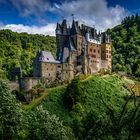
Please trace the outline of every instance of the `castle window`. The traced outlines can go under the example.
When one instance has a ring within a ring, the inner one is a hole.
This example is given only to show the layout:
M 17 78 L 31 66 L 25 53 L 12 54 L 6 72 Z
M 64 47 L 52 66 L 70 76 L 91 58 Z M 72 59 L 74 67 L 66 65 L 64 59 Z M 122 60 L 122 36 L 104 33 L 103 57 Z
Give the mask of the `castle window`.
M 93 58 L 96 58 L 96 55 L 92 55 Z
M 81 65 L 81 64 L 78 60 L 77 65 Z
M 98 49 L 98 54 L 100 52 Z
M 90 49 L 90 52 L 92 52 L 92 49 Z
M 108 50 L 106 50 L 106 53 L 108 53 Z
M 95 48 L 94 50 L 94 54 L 96 52 Z
M 108 59 L 108 54 L 107 57 Z
M 58 66 L 59 69 L 61 66 Z
M 50 77 L 50 72 L 49 75 Z

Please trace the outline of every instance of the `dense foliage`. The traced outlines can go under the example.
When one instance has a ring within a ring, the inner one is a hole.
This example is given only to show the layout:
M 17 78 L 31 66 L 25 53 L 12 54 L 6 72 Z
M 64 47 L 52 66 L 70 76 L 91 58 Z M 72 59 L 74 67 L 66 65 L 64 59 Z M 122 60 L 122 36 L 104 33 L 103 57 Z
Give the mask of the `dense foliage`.
M 22 113 L 21 106 L 17 103 L 15 97 L 11 94 L 9 90 L 8 91 L 7 83 L 1 80 L 0 81 L 0 138 L 5 140 L 6 139 L 15 139 L 18 135 L 20 128 L 21 130 L 22 124 L 22 116 L 23 118 Z
M 25 112 L 22 108 L 21 104 L 16 101 L 15 97 L 11 93 L 8 88 L 6 82 L 2 80 L 0 80 L 0 139 L 5 140 L 17 140 L 15 139 L 24 140 L 50 140 L 74 140 L 74 136 L 70 128 L 63 125 L 63 122 L 55 115 L 51 115 L 45 108 L 44 110 L 42 106 L 38 106 L 35 110 L 29 112 Z
M 56 50 L 56 48 L 55 37 L 46 36 L 40 35 L 32 35 L 25 33 L 20 33 L 13 32 L 9 30 L 0 30 L 0 71 L 0 77 L 3 78 L 10 78 L 10 71 L 15 67 L 21 67 L 23 71 L 23 75 L 26 76 L 32 75 L 33 61 L 34 58 L 38 50 L 46 50 L 51 51 L 55 56 Z
M 135 16 L 133 15 L 134 16 L 129 16 L 124 19 L 121 24 L 117 26 L 112 29 L 108 30 L 111 35 L 113 46 L 113 70 L 116 71 L 123 71 L 129 74 L 131 74 L 135 76 L 140 76 L 140 16 L 136 15 Z
M 74 140 L 74 135 L 72 133 L 71 129 L 67 127 L 64 127 L 62 121 L 55 115 L 50 115 L 48 111 L 43 109 L 42 106 L 39 106 L 38 108 L 33 111 L 31 111 L 28 115 L 28 120 L 30 125 L 29 126 L 29 134 L 28 138 L 32 140 L 64 140 Z
M 123 80 L 123 78 L 114 75 L 112 76 L 107 76 L 103 77 L 97 76 L 90 76 L 86 79 L 82 81 L 77 78 L 72 81 L 67 87 L 66 89 L 54 89 L 49 95 L 46 100 L 41 103 L 46 109 L 50 111 L 50 113 L 55 114 L 61 119 L 63 120 L 65 125 L 72 128 L 76 138 L 83 140 L 99 139 L 104 140 L 114 140 L 112 139 L 123 140 L 133 138 L 139 138 L 139 123 L 140 119 L 139 115 L 140 111 L 140 104 L 134 105 L 134 102 L 131 91 L 128 90 L 127 86 L 127 80 Z M 133 83 L 133 81 L 129 80 L 128 81 Z
M 84 79 L 77 77 L 67 86 L 62 86 L 54 88 L 46 89 L 47 94 L 46 92 L 40 97 L 36 99 L 35 103 L 24 106 L 17 102 L 15 98 L 8 89 L 6 85 L 8 84 L 3 81 L 4 80 L 0 80 L 0 122 L 0 135 L 1 139 L 5 140 L 9 139 L 20 139 L 24 140 L 28 139 L 39 140 L 72 140 L 76 139 L 85 140 L 97 139 L 106 140 L 117 140 L 136 139 L 140 138 L 140 103 L 134 95 L 134 91 L 130 89 L 131 85 L 135 85 L 135 81 L 126 78 L 122 78 L 116 75 L 106 75 L 104 76 L 89 76 Z

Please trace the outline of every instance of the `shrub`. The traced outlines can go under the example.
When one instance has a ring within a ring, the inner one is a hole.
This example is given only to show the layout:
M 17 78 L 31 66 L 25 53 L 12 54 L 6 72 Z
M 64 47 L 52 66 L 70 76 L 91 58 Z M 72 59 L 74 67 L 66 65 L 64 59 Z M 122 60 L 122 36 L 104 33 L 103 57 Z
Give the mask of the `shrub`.
M 79 85 L 80 82 L 79 77 L 79 76 L 77 77 L 76 78 L 72 80 L 72 82 L 68 85 L 64 95 L 64 102 L 67 107 L 71 109 L 72 109 L 73 106 L 77 103 L 82 101 L 83 100 L 82 96 L 81 92 L 82 94 L 81 89 Z
M 29 139 L 34 140 L 66 140 L 74 140 L 74 136 L 70 128 L 64 126 L 62 122 L 63 121 L 60 121 L 58 117 L 55 116 L 57 115 L 50 115 L 48 111 L 43 109 L 43 108 L 44 107 L 40 106 L 33 111 L 28 114 L 29 124 L 30 122 L 29 133 Z
M 4 140 L 17 139 L 19 137 L 19 133 L 22 128 L 23 124 L 23 112 L 22 112 L 20 104 L 17 103 L 15 98 L 14 95 L 11 94 L 7 86 L 7 83 L 5 81 L 1 80 L 0 81 L 0 138 Z

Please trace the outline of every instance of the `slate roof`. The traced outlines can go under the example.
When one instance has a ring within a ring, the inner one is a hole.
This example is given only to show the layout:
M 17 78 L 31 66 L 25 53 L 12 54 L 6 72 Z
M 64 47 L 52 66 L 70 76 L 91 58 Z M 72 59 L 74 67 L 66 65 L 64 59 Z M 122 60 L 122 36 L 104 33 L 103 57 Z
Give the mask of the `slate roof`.
M 47 51 L 42 51 L 40 52 L 39 61 L 51 63 L 60 63 L 60 62 L 55 60 L 51 52 Z
M 73 40 L 72 39 L 71 37 L 69 40 L 69 45 L 68 43 L 70 51 L 76 51 Z

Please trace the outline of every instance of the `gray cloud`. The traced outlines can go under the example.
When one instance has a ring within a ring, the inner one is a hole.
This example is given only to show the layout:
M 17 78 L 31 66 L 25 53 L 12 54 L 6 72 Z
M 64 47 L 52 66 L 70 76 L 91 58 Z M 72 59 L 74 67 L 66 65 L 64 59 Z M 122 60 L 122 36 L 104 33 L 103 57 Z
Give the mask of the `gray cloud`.
M 1 26 L 0 29 L 10 29 L 14 31 L 21 32 L 35 33 L 48 35 L 54 35 L 55 31 L 55 25 L 54 23 L 50 23 L 46 25 L 45 24 L 47 20 L 48 19 L 42 18 L 45 13 L 48 12 L 57 13 L 59 16 L 64 17 L 70 22 L 72 19 L 71 14 L 75 14 L 75 19 L 80 21 L 80 23 L 84 23 L 91 26 L 95 25 L 96 28 L 102 30 L 106 30 L 104 29 L 110 28 L 120 23 L 123 18 L 127 15 L 130 14 L 127 10 L 117 4 L 115 7 L 108 7 L 107 2 L 106 0 L 75 0 L 71 1 L 65 0 L 60 4 L 56 3 L 52 3 L 48 2 L 51 0 L 10 0 L 14 7 L 19 11 L 20 15 L 25 16 L 29 16 L 34 15 L 32 16 L 37 16 L 38 23 L 44 23 L 42 27 L 34 26 L 28 26 L 20 24 L 20 25 L 13 24 L 0 26 Z M 2 0 L 0 0 L 1 3 Z
M 59 14 L 65 16 L 65 17 L 69 17 L 71 14 L 75 14 L 76 19 L 81 20 L 79 21 L 84 22 L 87 24 L 91 26 L 94 25 L 98 28 L 102 29 L 102 30 L 113 27 L 114 26 L 120 23 L 123 18 L 127 15 L 128 15 L 128 11 L 126 10 L 122 7 L 118 5 L 117 5 L 114 7 L 109 7 L 107 6 L 107 2 L 104 0 L 76 0 L 71 2 L 65 1 L 67 2 L 62 3 L 62 5 L 58 5 L 56 8 L 52 8 L 52 11 L 57 12 L 59 12 Z
M 49 10 L 50 6 L 50 2 L 49 1 L 41 0 L 10 0 L 10 1 L 13 5 L 20 13 L 22 16 L 28 16 L 33 15 L 37 16 L 41 15 L 45 12 Z

